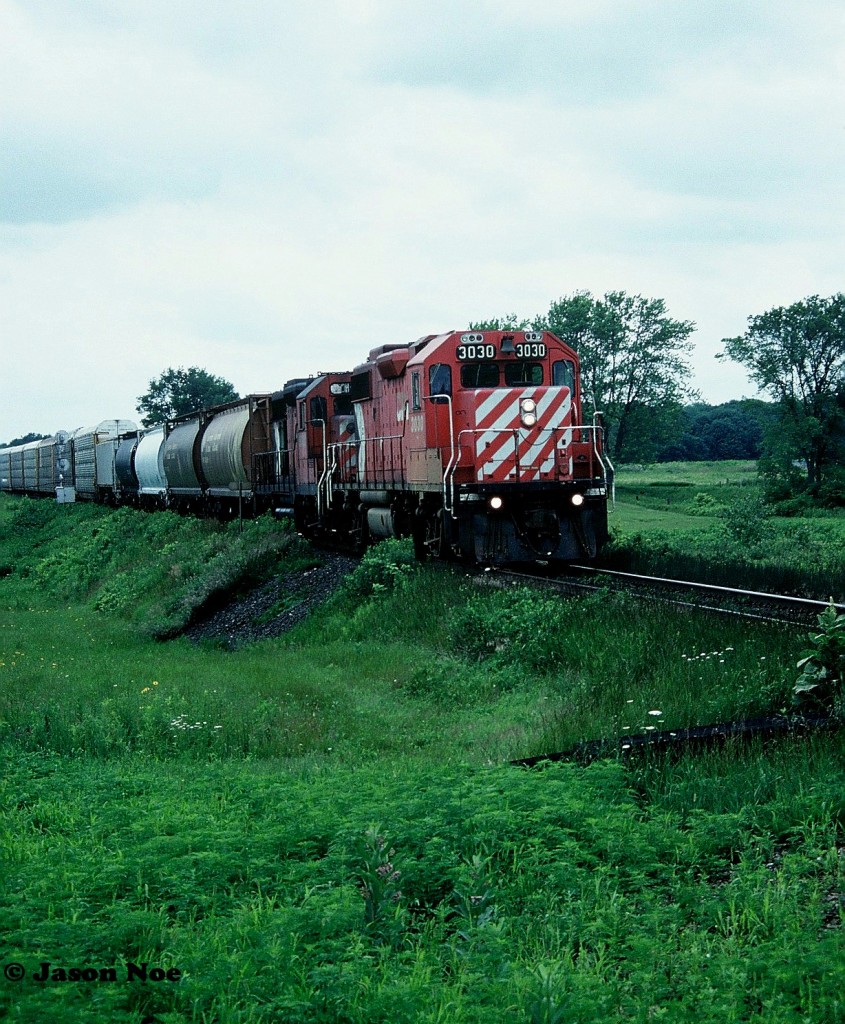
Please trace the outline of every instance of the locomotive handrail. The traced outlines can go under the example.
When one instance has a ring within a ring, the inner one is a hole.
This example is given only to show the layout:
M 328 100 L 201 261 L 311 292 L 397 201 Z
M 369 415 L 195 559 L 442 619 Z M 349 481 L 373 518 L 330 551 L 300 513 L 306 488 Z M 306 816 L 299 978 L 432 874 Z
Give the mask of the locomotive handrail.
M 594 411 L 592 428 L 593 432 L 593 449 L 599 462 L 604 470 L 604 477 L 607 482 L 609 476 L 611 488 L 611 499 L 615 507 L 615 469 L 609 457 L 606 453 L 602 454 L 598 449 L 597 442 L 600 430 L 603 435 L 603 428 L 598 418 L 603 414 L 598 411 Z M 610 469 L 610 474 L 608 474 L 605 465 L 605 459 Z
M 323 512 L 322 503 L 322 491 L 328 470 L 328 454 L 326 424 L 325 419 L 318 417 L 308 421 L 309 424 L 320 424 L 322 432 L 323 468 L 318 478 L 316 491 L 317 509 L 318 519 L 322 516 Z M 328 488 L 328 499 L 326 502 L 326 508 L 331 505 L 330 486 Z
M 283 449 L 272 449 L 265 452 L 254 453 L 253 458 L 255 470 L 254 475 L 257 486 L 266 487 L 285 483 L 289 486 L 294 476 L 291 469 L 294 451 L 293 447 Z
M 459 459 L 455 443 L 453 407 L 451 395 L 446 394 L 422 396 L 428 401 L 445 400 L 448 408 L 450 435 L 450 459 L 444 472 L 443 485 L 443 498 L 444 510 L 454 517 L 454 483 L 452 494 L 452 503 L 449 505 L 447 480 L 451 469 L 453 477 Z
M 450 460 L 444 473 L 444 508 L 452 514 L 454 507 L 454 477 L 462 457 L 464 444 L 462 440 L 464 435 L 511 434 L 514 440 L 514 456 L 517 479 L 520 479 L 519 438 L 519 428 L 510 427 L 494 428 L 466 427 L 459 432 L 456 458 Z M 589 426 L 559 425 L 552 427 L 540 427 L 538 433 L 552 434 L 557 433 L 574 435 L 576 431 L 581 432 L 588 432 L 592 434 L 593 449 L 596 453 L 598 463 L 602 471 L 602 479 L 607 480 L 607 473 L 604 461 L 598 453 L 596 442 L 596 432 L 601 427 Z M 452 501 L 451 506 L 447 504 L 447 493 L 451 489 Z M 568 443 L 572 443 L 571 436 Z
M 359 454 L 363 448 L 364 457 L 364 470 L 359 472 L 359 484 L 366 481 L 369 463 L 375 460 L 366 457 L 368 453 L 372 456 L 376 455 L 376 447 L 378 443 L 379 465 L 373 465 L 370 481 L 375 482 L 387 482 L 386 477 L 390 474 L 391 482 L 395 482 L 396 473 L 401 473 L 401 446 L 400 448 L 398 464 L 395 455 L 394 442 L 403 442 L 405 433 L 393 435 L 382 435 L 347 441 L 338 441 L 328 445 L 328 449 L 333 452 L 332 475 L 338 464 L 335 456 L 342 449 L 346 450 L 353 449 Z M 385 442 L 390 442 L 389 465 L 385 467 L 385 457 L 384 448 Z

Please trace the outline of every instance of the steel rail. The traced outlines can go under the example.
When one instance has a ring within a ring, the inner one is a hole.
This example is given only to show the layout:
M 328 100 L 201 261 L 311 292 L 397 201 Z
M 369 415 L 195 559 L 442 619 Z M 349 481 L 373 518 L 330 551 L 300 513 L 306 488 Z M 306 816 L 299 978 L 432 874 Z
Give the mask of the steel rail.
M 772 600 L 776 607 L 779 601 L 782 607 L 790 606 L 798 613 L 804 613 L 804 618 L 792 619 L 765 614 L 760 609 L 752 610 L 726 607 L 714 604 L 703 604 L 671 597 L 668 593 L 648 593 L 631 587 L 624 591 L 645 600 L 657 601 L 682 608 L 732 616 L 742 619 L 802 627 L 813 626 L 814 622 L 806 617 L 809 610 L 818 611 L 828 607 L 829 603 L 808 599 L 735 589 L 686 581 L 624 573 L 607 570 L 598 570 L 585 566 L 571 566 L 571 568 L 597 575 L 605 573 L 617 579 L 622 583 L 628 582 L 639 585 L 654 584 L 677 587 L 680 591 L 688 588 L 709 591 L 716 596 L 754 598 L 759 601 Z M 559 590 L 580 590 L 595 592 L 602 590 L 601 584 L 581 582 L 558 576 L 541 576 L 498 567 L 493 570 L 498 576 L 508 576 L 518 580 L 535 581 Z M 835 608 L 845 610 L 845 606 L 833 604 Z
M 822 601 L 790 595 L 785 595 L 726 587 L 719 585 L 659 577 L 655 577 L 573 564 L 570 568 L 596 575 L 603 575 L 651 584 L 653 583 L 671 585 L 688 589 L 698 589 L 733 596 L 761 598 L 767 600 L 823 610 L 832 604 L 839 613 L 845 612 L 845 604 Z

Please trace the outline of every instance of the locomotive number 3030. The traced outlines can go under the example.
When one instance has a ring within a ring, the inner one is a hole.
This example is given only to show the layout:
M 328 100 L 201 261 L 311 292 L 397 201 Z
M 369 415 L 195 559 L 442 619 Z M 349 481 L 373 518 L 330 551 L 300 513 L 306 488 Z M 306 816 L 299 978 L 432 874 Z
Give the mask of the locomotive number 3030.
M 456 352 L 457 359 L 462 361 L 469 360 L 490 360 L 496 358 L 496 347 L 492 344 L 462 344 L 457 347 Z
M 541 358 L 545 357 L 547 353 L 547 349 L 545 343 L 529 342 L 516 344 L 515 348 L 516 354 L 518 358 Z

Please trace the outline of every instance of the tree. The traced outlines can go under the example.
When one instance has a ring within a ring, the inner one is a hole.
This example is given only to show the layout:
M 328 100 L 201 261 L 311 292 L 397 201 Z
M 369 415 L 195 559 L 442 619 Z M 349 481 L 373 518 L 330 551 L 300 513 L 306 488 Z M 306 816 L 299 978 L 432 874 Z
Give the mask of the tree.
M 469 328 L 470 331 L 499 331 L 522 330 L 530 326 L 530 320 L 519 318 L 516 313 L 510 313 L 502 317 L 489 319 L 470 323 Z
M 144 414 L 143 425 L 149 427 L 184 414 L 237 400 L 239 396 L 231 383 L 200 368 L 191 367 L 186 370 L 181 367 L 177 369 L 169 368 L 158 377 L 149 382 L 149 390 L 138 398 L 137 412 Z
M 765 313 L 748 318 L 749 327 L 743 336 L 723 339 L 724 351 L 717 358 L 728 358 L 744 366 L 755 384 L 777 400 L 781 416 L 776 445 L 771 446 L 762 470 L 788 487 L 795 476 L 795 460 L 804 463 L 805 490 L 818 496 L 825 486 L 841 477 L 845 459 L 845 438 L 842 433 L 845 422 L 845 295 L 839 293 L 828 298 L 810 296 L 787 307 L 774 308 Z
M 34 432 L 31 432 L 18 438 L 13 439 L 6 443 L 0 443 L 0 448 L 8 448 L 26 444 L 47 438 L 50 435 L 46 435 Z
M 547 315 L 536 320 L 533 326 L 551 330 L 573 347 L 580 357 L 583 391 L 604 414 L 607 446 L 613 458 L 636 458 L 655 449 L 655 442 L 668 430 L 678 431 L 681 399 L 690 396 L 688 384 L 690 370 L 684 358 L 692 346 L 689 339 L 695 328 L 694 322 L 675 320 L 668 317 L 664 300 L 632 296 L 620 291 L 609 292 L 600 300 L 587 291 L 581 291 L 552 303 Z
M 731 401 L 717 406 L 698 403 L 684 407 L 682 411 L 682 432 L 679 438 L 661 447 L 656 461 L 695 461 L 728 459 L 755 460 L 760 458 L 764 431 L 772 420 L 774 405 L 757 400 L 744 399 Z

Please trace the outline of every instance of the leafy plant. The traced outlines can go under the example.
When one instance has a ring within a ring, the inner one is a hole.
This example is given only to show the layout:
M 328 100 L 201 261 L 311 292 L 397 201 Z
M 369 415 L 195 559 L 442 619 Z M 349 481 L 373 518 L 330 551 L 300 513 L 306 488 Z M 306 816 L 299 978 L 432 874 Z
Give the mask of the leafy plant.
M 758 495 L 749 495 L 736 498 L 721 510 L 720 514 L 726 530 L 731 537 L 740 543 L 747 545 L 756 544 L 763 540 L 767 533 L 767 521 L 771 514 L 771 507 Z
M 404 912 L 400 902 L 403 895 L 400 885 L 401 871 L 393 864 L 396 850 L 389 846 L 387 838 L 380 831 L 379 826 L 370 826 L 365 832 L 359 854 L 359 864 L 357 872 L 358 888 L 364 900 L 364 921 L 371 933 L 383 939 L 389 939 L 394 945 L 398 942 L 403 926 Z
M 491 658 L 501 664 L 522 664 L 529 668 L 548 668 L 560 664 L 562 651 L 554 627 L 562 615 L 561 601 L 554 597 L 549 597 L 525 587 L 501 590 L 486 595 L 473 595 L 465 604 L 454 611 L 448 622 L 449 640 L 455 649 L 478 659 Z
M 535 972 L 536 981 L 534 997 L 528 1007 L 528 1018 L 529 1024 L 563 1024 L 566 1019 L 566 1009 L 559 1001 L 560 978 L 561 974 L 559 967 L 539 964 Z
M 816 710 L 832 711 L 841 718 L 845 712 L 845 640 L 845 615 L 839 615 L 831 599 L 830 605 L 818 616 L 819 632 L 808 634 L 813 647 L 803 652 L 797 666 L 802 672 L 794 688 L 795 697 L 799 705 Z
M 408 541 L 389 539 L 381 542 L 366 551 L 359 564 L 347 577 L 343 586 L 344 594 L 359 599 L 399 588 L 420 568 L 414 555 L 412 545 Z

